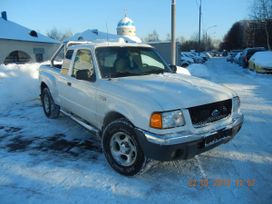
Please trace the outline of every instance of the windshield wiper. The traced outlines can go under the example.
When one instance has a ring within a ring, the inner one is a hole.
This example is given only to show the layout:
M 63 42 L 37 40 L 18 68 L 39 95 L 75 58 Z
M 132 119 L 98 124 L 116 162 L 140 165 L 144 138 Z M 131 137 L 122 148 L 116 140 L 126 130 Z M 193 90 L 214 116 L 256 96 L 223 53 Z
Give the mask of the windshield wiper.
M 144 75 L 153 74 L 159 74 L 164 73 L 164 70 L 162 69 L 156 69 L 158 70 L 153 70 L 147 71 L 143 73 Z
M 142 74 L 130 72 L 118 72 L 114 74 L 114 77 L 120 77 L 133 76 L 137 76 Z

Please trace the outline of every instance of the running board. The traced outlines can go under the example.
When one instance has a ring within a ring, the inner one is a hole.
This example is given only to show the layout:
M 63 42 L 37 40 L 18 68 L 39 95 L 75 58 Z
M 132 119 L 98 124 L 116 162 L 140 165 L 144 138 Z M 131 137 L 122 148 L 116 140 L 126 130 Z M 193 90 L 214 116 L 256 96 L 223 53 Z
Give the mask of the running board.
M 99 135 L 99 131 L 98 129 L 94 127 L 89 124 L 88 124 L 76 117 L 74 115 L 64 111 L 65 110 L 60 110 L 60 112 L 69 117 L 76 122 L 90 131 L 94 132 L 98 137 Z

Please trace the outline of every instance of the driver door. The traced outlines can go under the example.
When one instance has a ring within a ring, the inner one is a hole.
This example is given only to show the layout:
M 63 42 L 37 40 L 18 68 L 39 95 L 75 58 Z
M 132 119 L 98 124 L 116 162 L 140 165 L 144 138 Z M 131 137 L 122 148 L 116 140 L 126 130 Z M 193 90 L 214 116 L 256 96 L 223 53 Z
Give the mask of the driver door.
M 69 111 L 73 113 L 86 120 L 92 124 L 95 124 L 96 118 L 96 75 L 94 67 L 93 58 L 90 49 L 78 49 L 75 58 L 71 71 L 69 79 L 69 91 L 65 92 L 67 100 L 68 99 L 70 104 Z

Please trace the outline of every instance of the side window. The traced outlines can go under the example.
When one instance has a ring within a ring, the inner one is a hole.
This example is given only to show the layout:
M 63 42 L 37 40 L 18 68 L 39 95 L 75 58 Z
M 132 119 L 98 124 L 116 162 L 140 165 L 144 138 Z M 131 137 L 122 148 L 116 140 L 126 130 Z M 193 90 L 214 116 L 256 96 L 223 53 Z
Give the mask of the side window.
M 159 61 L 157 56 L 152 52 L 150 52 L 142 51 L 141 54 L 141 58 L 143 66 L 144 68 L 144 65 L 149 65 L 147 66 L 154 67 L 164 69 L 164 65 Z
M 74 50 L 69 50 L 66 52 L 65 59 L 71 60 L 72 59 L 73 51 Z
M 91 80 L 94 75 L 94 68 L 93 61 L 91 53 L 91 51 L 86 49 L 82 49 L 77 51 L 72 71 L 72 77 L 74 77 L 81 80 Z
M 73 54 L 74 51 L 72 50 L 68 50 L 65 55 L 65 57 L 63 61 L 61 72 L 61 74 L 66 75 L 68 74 L 69 68 Z

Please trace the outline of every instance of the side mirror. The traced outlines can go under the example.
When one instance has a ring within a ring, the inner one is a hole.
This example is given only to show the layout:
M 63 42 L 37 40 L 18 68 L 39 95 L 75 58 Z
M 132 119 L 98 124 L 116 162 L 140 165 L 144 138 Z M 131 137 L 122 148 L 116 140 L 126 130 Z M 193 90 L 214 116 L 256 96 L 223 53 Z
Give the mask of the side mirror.
M 175 65 L 169 65 L 169 66 L 174 74 L 175 73 L 176 73 L 177 70 L 177 66 Z
M 78 70 L 76 73 L 76 74 L 75 78 L 79 80 L 93 81 L 95 79 L 94 75 L 95 77 L 95 74 L 90 72 L 90 70 L 86 69 L 84 70 Z

